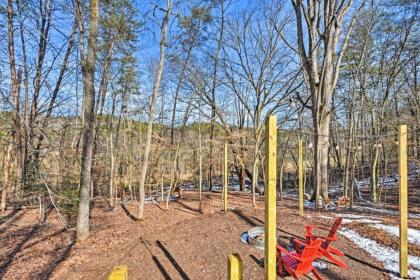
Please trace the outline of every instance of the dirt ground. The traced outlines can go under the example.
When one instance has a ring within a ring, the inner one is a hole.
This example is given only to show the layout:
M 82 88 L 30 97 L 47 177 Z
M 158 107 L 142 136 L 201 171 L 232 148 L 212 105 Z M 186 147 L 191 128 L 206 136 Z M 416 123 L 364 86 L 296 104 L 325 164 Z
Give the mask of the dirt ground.
M 264 218 L 263 201 L 259 201 L 256 209 L 252 208 L 249 194 L 229 194 L 229 211 L 225 213 L 221 211 L 220 193 L 204 193 L 203 214 L 198 209 L 197 192 L 187 192 L 182 200 L 171 202 L 169 211 L 164 209 L 164 204 L 148 204 L 145 210 L 145 222 L 139 223 L 134 218 L 137 208 L 135 203 L 130 203 L 125 206 L 121 205 L 111 211 L 99 203 L 92 209 L 91 237 L 80 245 L 74 243 L 75 229 L 63 230 L 57 215 L 52 209 L 45 224 L 39 226 L 37 220 L 38 215 L 37 210 L 29 209 L 8 212 L 0 218 L 0 279 L 106 279 L 113 266 L 124 264 L 128 265 L 130 279 L 226 279 L 227 271 L 227 255 L 231 253 L 239 253 L 244 263 L 244 279 L 264 279 L 263 252 L 241 242 L 240 235 L 253 226 L 262 225 Z M 319 270 L 326 279 L 389 279 L 389 274 L 384 271 L 382 264 L 347 239 L 340 236 L 336 246 L 346 253 L 345 262 L 350 266 L 350 270 L 345 270 L 324 261 L 328 268 Z M 319 218 L 320 213 L 307 211 L 304 218 L 297 216 L 296 201 L 284 200 L 278 202 L 277 213 L 277 222 L 279 242 L 286 247 L 291 237 L 303 237 L 305 223 L 325 224 L 325 220 Z

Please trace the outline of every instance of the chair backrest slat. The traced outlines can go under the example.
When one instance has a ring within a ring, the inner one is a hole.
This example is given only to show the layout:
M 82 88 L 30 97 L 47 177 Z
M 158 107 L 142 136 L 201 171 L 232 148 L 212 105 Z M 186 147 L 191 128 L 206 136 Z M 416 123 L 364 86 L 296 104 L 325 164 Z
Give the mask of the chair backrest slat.
M 322 241 L 321 239 L 318 239 L 313 242 L 312 243 L 305 246 L 299 255 L 299 257 L 303 260 L 297 265 L 296 270 L 296 272 L 301 272 L 305 273 L 311 271 L 313 266 L 312 265 L 313 261 L 318 257 L 318 250 L 321 245 Z
M 328 237 L 332 238 L 333 237 L 334 237 L 337 231 L 341 224 L 343 218 L 342 217 L 338 217 L 335 221 L 329 233 Z

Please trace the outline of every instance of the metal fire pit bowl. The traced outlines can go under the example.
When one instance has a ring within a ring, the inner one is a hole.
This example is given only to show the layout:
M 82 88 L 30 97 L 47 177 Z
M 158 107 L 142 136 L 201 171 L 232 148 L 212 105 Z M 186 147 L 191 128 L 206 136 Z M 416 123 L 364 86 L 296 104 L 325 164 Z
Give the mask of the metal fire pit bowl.
M 265 232 L 264 227 L 253 227 L 248 230 L 248 243 L 253 246 L 261 250 L 264 250 L 264 236 Z

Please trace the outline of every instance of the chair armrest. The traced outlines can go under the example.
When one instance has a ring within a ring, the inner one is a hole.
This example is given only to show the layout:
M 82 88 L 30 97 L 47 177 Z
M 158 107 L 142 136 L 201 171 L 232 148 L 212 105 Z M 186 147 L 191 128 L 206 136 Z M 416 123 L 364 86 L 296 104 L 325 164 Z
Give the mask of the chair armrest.
M 337 240 L 336 236 L 331 237 L 321 236 L 313 235 L 312 234 L 311 239 L 322 239 L 328 241 L 335 241 Z
M 296 243 L 295 244 L 301 245 L 305 247 L 308 245 L 308 244 L 301 240 L 296 238 L 295 238 L 292 240 Z
M 321 226 L 316 227 L 319 229 L 321 229 L 326 231 L 330 231 L 332 229 Z
M 293 240 L 295 249 L 296 252 L 300 254 L 301 253 L 301 249 L 300 245 L 301 246 L 305 247 L 307 244 L 307 243 L 302 241 L 302 240 L 294 238 Z
M 284 248 L 277 244 L 276 247 L 277 251 L 279 251 L 283 253 L 288 254 L 289 252 Z
M 317 227 L 316 225 L 310 224 L 309 225 L 305 225 L 306 231 L 305 236 L 308 241 L 312 235 L 312 229 L 316 229 Z
M 299 257 L 294 254 L 290 254 L 292 253 L 288 251 L 284 248 L 277 244 L 276 246 L 277 250 L 281 252 L 298 261 L 301 262 L 303 261 L 303 259 Z M 280 257 L 281 259 L 281 255 L 280 253 Z
M 305 228 L 311 228 L 309 229 L 318 228 L 318 226 L 311 224 L 307 224 L 309 225 L 305 225 Z

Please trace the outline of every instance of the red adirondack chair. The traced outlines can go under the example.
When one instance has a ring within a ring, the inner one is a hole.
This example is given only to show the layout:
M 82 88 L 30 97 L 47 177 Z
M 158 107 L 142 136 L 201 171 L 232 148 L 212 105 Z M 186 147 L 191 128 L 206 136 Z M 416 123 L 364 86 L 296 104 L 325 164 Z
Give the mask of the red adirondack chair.
M 337 255 L 335 256 L 343 257 L 344 253 L 337 249 L 331 246 L 330 243 L 337 240 L 336 233 L 342 222 L 342 217 L 338 217 L 335 221 L 333 225 L 330 229 L 323 227 L 312 225 L 306 225 L 306 243 L 309 244 L 315 240 L 323 240 L 323 241 L 319 249 L 319 254 L 338 266 L 346 269 L 350 269 L 345 263 L 331 254 Z M 324 230 L 329 231 L 328 236 L 320 236 L 312 234 L 312 229 L 320 229 Z
M 295 251 L 290 252 L 285 249 L 279 245 L 276 246 L 277 250 L 278 262 L 278 272 L 281 277 L 285 277 L 286 272 L 296 279 L 299 279 L 299 276 L 303 276 L 312 272 L 318 280 L 322 280 L 322 278 L 317 270 L 313 266 L 313 260 L 319 257 L 318 251 L 322 243 L 322 239 L 315 240 L 308 244 L 297 239 L 294 240 L 295 247 Z

